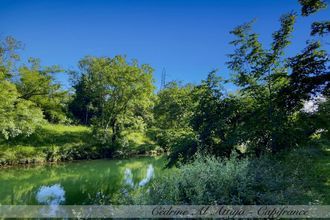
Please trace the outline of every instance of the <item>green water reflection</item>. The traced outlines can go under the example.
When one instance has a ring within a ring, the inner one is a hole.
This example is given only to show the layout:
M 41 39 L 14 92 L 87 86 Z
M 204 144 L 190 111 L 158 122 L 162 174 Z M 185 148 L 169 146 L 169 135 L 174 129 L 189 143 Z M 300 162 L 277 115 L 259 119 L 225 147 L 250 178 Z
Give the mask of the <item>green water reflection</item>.
M 30 167 L 15 167 L 0 170 L 0 204 L 5 205 L 15 204 L 16 205 L 26 204 L 30 205 L 37 204 L 65 204 L 69 205 L 80 204 L 95 204 L 95 201 L 105 200 L 109 199 L 114 203 L 112 198 L 125 193 L 129 190 L 136 189 L 140 187 L 147 187 L 150 182 L 162 173 L 165 161 L 162 157 L 142 157 L 123 160 L 100 160 L 86 161 Z

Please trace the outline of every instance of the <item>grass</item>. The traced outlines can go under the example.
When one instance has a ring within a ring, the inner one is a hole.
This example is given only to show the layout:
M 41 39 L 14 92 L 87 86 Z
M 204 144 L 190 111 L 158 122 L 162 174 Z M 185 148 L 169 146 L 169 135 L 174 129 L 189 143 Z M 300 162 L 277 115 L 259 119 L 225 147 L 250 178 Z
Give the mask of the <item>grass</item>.
M 93 145 L 91 133 L 90 129 L 88 127 L 80 126 L 71 126 L 47 124 L 37 129 L 35 133 L 28 137 L 22 137 L 12 140 L 7 141 L 3 140 L 0 143 L 0 166 L 35 163 L 50 162 L 63 161 L 67 160 L 96 158 L 101 155 L 97 155 L 98 151 Z
M 90 128 L 85 126 L 73 126 L 54 124 L 45 124 L 28 137 L 22 137 L 7 141 L 5 140 L 0 141 L 0 167 L 9 165 L 51 162 L 75 160 L 82 159 L 93 159 L 105 157 L 104 148 L 96 143 Z M 122 143 L 121 152 L 120 154 L 115 154 L 119 157 L 140 154 L 145 154 L 155 149 L 156 145 L 153 141 L 144 134 L 140 132 L 126 132 L 123 135 L 125 141 Z
M 140 154 L 153 153 L 155 154 L 160 153 L 162 152 L 161 148 L 152 140 L 148 136 L 141 132 L 124 132 L 123 135 L 127 141 L 127 148 L 126 150 L 130 151 L 130 154 Z
M 24 137 L 1 143 L 1 145 L 5 145 L 9 147 L 24 146 L 41 147 L 60 146 L 80 143 L 85 144 L 90 142 L 91 138 L 91 132 L 89 128 L 84 126 L 71 126 L 63 125 L 47 124 L 37 129 L 35 133 L 28 137 Z
M 296 167 L 301 171 L 301 179 L 305 180 L 304 188 L 305 188 L 304 194 L 311 198 L 315 198 L 314 201 L 310 201 L 311 204 L 315 204 L 330 205 L 330 141 L 326 138 L 322 138 L 318 137 L 306 145 L 289 152 L 287 154 L 284 152 L 282 153 L 283 157 L 278 158 L 287 166 L 289 170 L 296 171 L 291 168 Z M 297 164 L 301 164 L 298 167 Z
M 330 141 L 324 141 L 324 140 L 319 143 L 319 150 L 317 154 L 311 155 L 311 159 L 314 165 L 313 167 L 314 171 L 312 174 L 312 177 L 314 180 L 311 185 L 312 189 L 313 190 L 317 192 L 321 195 L 322 204 L 325 204 L 330 205 Z

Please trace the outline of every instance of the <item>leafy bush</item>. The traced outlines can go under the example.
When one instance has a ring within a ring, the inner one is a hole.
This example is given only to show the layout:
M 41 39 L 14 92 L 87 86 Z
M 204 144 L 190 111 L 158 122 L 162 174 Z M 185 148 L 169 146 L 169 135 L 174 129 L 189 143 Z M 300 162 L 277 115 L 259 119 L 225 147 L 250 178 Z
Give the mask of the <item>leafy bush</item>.
M 184 165 L 173 174 L 166 175 L 157 180 L 152 184 L 147 202 L 150 204 L 237 204 L 250 203 L 253 199 L 253 194 L 251 188 L 252 177 L 248 175 L 249 160 L 238 161 L 235 157 L 229 160 L 220 161 L 212 157 L 208 157 L 198 156 L 192 163 Z
M 187 135 L 192 133 L 191 129 L 164 129 L 152 128 L 154 129 L 149 129 L 148 134 L 151 138 L 153 140 L 160 146 L 166 150 L 174 149 L 173 148 L 173 144 L 177 142 L 178 140 Z
M 167 167 L 171 167 L 176 164 L 181 163 L 185 163 L 191 161 L 191 160 L 197 151 L 199 145 L 199 141 L 196 135 L 192 132 L 188 132 L 177 136 L 172 141 L 171 147 L 171 151 L 168 157 L 168 162 Z
M 193 162 L 182 166 L 173 173 L 170 173 L 154 181 L 148 191 L 143 193 L 147 199 L 140 199 L 143 197 L 136 196 L 136 201 L 148 204 L 231 204 L 235 205 L 246 204 L 306 204 L 311 201 L 317 199 L 319 195 L 312 195 L 308 189 L 308 177 L 303 168 L 308 161 L 297 160 L 298 156 L 306 153 L 298 151 L 290 154 L 284 158 L 264 156 L 257 159 L 238 159 L 236 155 L 232 155 L 231 159 L 225 159 L 221 160 L 211 156 L 197 156 Z
M 85 145 L 76 144 L 74 145 L 54 146 L 48 147 L 44 149 L 44 151 L 46 155 L 46 161 L 52 162 L 63 161 L 77 160 L 86 159 L 95 159 L 100 158 L 102 157 L 100 149 L 96 147 L 87 146 Z
M 0 79 L 0 139 L 6 139 L 13 138 L 19 136 L 28 136 L 32 134 L 38 126 L 39 126 L 44 122 L 43 117 L 42 111 L 38 108 L 32 102 L 25 100 L 19 100 L 19 94 L 17 91 L 16 86 L 8 81 Z

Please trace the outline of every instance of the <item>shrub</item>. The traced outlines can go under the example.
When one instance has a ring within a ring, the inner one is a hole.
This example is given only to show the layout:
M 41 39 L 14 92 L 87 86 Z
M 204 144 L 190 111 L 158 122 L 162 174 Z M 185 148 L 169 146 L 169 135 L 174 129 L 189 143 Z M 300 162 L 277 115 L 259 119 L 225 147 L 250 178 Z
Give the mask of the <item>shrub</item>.
M 211 156 L 197 156 L 193 162 L 182 166 L 180 168 L 157 179 L 151 185 L 149 191 L 144 192 L 145 199 L 141 199 L 143 196 L 136 196 L 135 201 L 142 202 L 146 204 L 218 204 L 239 205 L 243 204 L 247 205 L 260 204 L 307 204 L 318 198 L 318 195 L 312 195 L 308 189 L 308 185 L 309 181 L 305 171 L 308 161 L 296 159 L 304 152 L 298 151 L 290 154 L 284 158 L 280 155 L 275 157 L 265 156 L 255 159 L 238 159 L 236 155 L 232 155 L 230 159 L 225 159 L 221 160 Z
M 184 165 L 173 174 L 173 172 L 156 180 L 151 186 L 149 196 L 146 202 L 152 204 L 237 204 L 250 203 L 253 199 L 253 193 L 251 187 L 252 177 L 248 176 L 248 169 L 249 161 L 245 160 L 239 161 L 235 158 L 221 161 L 213 157 L 207 156 L 198 156 L 192 163 Z
M 153 129 L 149 129 L 147 133 L 149 137 L 156 142 L 157 142 L 157 144 L 166 150 L 168 150 L 172 149 L 173 145 L 177 140 L 186 135 L 191 133 L 193 132 L 189 129 L 159 129 L 155 128 Z
M 20 136 L 28 136 L 35 132 L 36 128 L 44 123 L 42 112 L 35 104 L 30 101 L 24 100 L 19 99 L 20 94 L 18 93 L 15 85 L 5 80 L 0 80 L 0 142 L 2 138 L 6 140 Z

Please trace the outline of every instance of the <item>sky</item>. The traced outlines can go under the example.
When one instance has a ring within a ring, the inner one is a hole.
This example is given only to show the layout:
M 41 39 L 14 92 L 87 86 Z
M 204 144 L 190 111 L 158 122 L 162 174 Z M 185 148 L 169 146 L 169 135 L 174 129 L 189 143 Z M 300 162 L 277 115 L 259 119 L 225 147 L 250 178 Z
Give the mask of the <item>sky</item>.
M 300 7 L 297 0 L 133 0 L 78 0 L 0 0 L 0 38 L 10 35 L 23 42 L 26 48 L 21 53 L 23 61 L 33 57 L 40 58 L 43 65 L 52 65 L 57 64 L 66 69 L 76 70 L 78 61 L 86 55 L 99 56 L 105 56 L 126 55 L 128 59 L 137 59 L 140 63 L 150 64 L 154 69 L 155 85 L 159 88 L 163 69 L 166 69 L 166 81 L 177 80 L 187 83 L 198 83 L 205 78 L 210 71 L 218 68 L 218 74 L 224 78 L 230 78 L 230 72 L 226 67 L 227 55 L 233 52 L 233 47 L 228 44 L 233 38 L 228 32 L 238 25 L 256 18 L 254 30 L 260 34 L 260 38 L 266 48 L 271 42 L 271 34 L 279 28 L 279 19 L 281 15 L 292 11 L 300 12 Z M 311 23 L 316 20 L 330 20 L 330 10 L 326 9 L 307 18 L 298 16 L 294 32 L 293 43 L 287 50 L 287 55 L 291 56 L 302 50 L 309 36 Z M 68 77 L 64 72 L 56 77 L 67 89 L 70 85 Z

